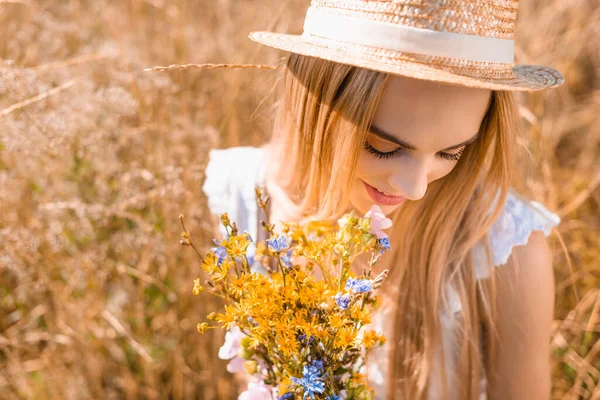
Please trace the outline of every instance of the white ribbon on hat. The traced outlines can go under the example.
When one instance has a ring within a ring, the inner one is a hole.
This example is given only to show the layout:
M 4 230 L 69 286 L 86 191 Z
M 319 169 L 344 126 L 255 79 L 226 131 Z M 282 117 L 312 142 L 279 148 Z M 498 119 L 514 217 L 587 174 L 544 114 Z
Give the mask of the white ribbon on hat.
M 347 43 L 391 50 L 434 56 L 455 58 L 472 61 L 506 63 L 514 63 L 514 41 L 512 40 L 440 31 L 378 21 L 343 16 L 311 7 L 307 11 L 304 27 L 304 34 Z

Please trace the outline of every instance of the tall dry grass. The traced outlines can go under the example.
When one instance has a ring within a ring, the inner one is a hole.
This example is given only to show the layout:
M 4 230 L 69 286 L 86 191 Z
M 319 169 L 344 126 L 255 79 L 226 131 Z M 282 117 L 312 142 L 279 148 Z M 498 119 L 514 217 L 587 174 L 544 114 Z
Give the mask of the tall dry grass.
M 198 273 L 198 259 L 179 247 L 178 213 L 185 214 L 197 242 L 208 244 L 212 222 L 201 187 L 208 148 L 261 144 L 269 125 L 269 107 L 257 108 L 275 80 L 273 71 L 231 70 L 148 73 L 142 69 L 154 65 L 195 62 L 278 63 L 280 54 L 260 48 L 245 37 L 250 30 L 300 31 L 307 0 L 266 1 L 194 0 L 41 0 L 0 0 L 0 273 L 0 398 L 103 398 L 234 398 L 223 362 L 215 357 L 223 333 L 198 335 L 194 325 L 214 305 L 191 296 L 191 283 Z M 533 172 L 515 185 L 564 217 L 553 242 L 557 289 L 556 320 L 553 338 L 554 398 L 600 399 L 600 245 L 600 189 L 600 3 L 596 0 L 522 0 L 517 38 L 517 61 L 552 65 L 564 72 L 568 84 L 556 90 L 520 96 L 527 135 L 524 143 L 531 153 L 525 162 Z

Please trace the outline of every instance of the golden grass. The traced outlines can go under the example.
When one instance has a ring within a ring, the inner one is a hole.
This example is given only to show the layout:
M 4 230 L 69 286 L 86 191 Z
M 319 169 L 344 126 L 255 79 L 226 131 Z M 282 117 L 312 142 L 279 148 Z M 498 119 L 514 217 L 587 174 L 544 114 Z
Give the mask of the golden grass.
M 118 2 L 74 0 L 40 2 L 0 0 L 0 287 L 0 392 L 3 398 L 236 398 L 229 390 L 231 379 L 216 356 L 223 332 L 201 336 L 194 331 L 197 321 L 216 305 L 191 296 L 192 279 L 198 274 L 198 258 L 179 247 L 179 214 L 184 213 L 197 243 L 208 243 L 213 224 L 201 189 L 208 148 L 261 144 L 269 124 L 269 109 L 256 107 L 267 96 L 275 75 L 269 70 L 222 70 L 143 72 L 147 66 L 195 63 L 279 63 L 280 53 L 263 49 L 246 38 L 250 30 L 300 31 L 306 0 L 266 1 L 123 0 Z M 553 240 L 557 288 L 556 320 L 553 338 L 553 398 L 600 399 L 600 245 L 600 190 L 600 4 L 595 0 L 522 0 L 517 32 L 518 62 L 552 65 L 565 73 L 567 84 L 556 90 L 519 96 L 526 134 L 522 142 L 530 151 L 525 161 L 532 173 L 515 185 L 564 217 Z

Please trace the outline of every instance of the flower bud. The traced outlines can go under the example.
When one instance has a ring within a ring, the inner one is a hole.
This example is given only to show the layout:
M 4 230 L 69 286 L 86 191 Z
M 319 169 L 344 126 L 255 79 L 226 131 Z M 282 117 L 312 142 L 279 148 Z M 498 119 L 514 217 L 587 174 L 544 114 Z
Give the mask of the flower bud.
M 203 287 L 200 283 L 200 278 L 198 278 L 194 280 L 193 294 L 195 295 L 199 295 L 200 293 L 201 292 L 205 290 L 204 285 Z
M 229 227 L 231 223 L 229 218 L 228 213 L 222 213 L 220 218 L 223 225 Z
M 197 328 L 198 332 L 202 334 L 206 332 L 206 331 L 209 327 L 209 325 L 205 322 L 203 323 L 199 323 L 197 324 Z

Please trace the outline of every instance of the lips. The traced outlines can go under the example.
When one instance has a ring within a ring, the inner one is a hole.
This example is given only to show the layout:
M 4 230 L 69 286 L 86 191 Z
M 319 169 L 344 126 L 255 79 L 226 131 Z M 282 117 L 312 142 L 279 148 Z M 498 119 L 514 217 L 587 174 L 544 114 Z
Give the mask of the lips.
M 363 181 L 367 192 L 375 203 L 379 205 L 397 205 L 406 199 L 404 196 L 393 196 L 386 194 L 371 186 Z

